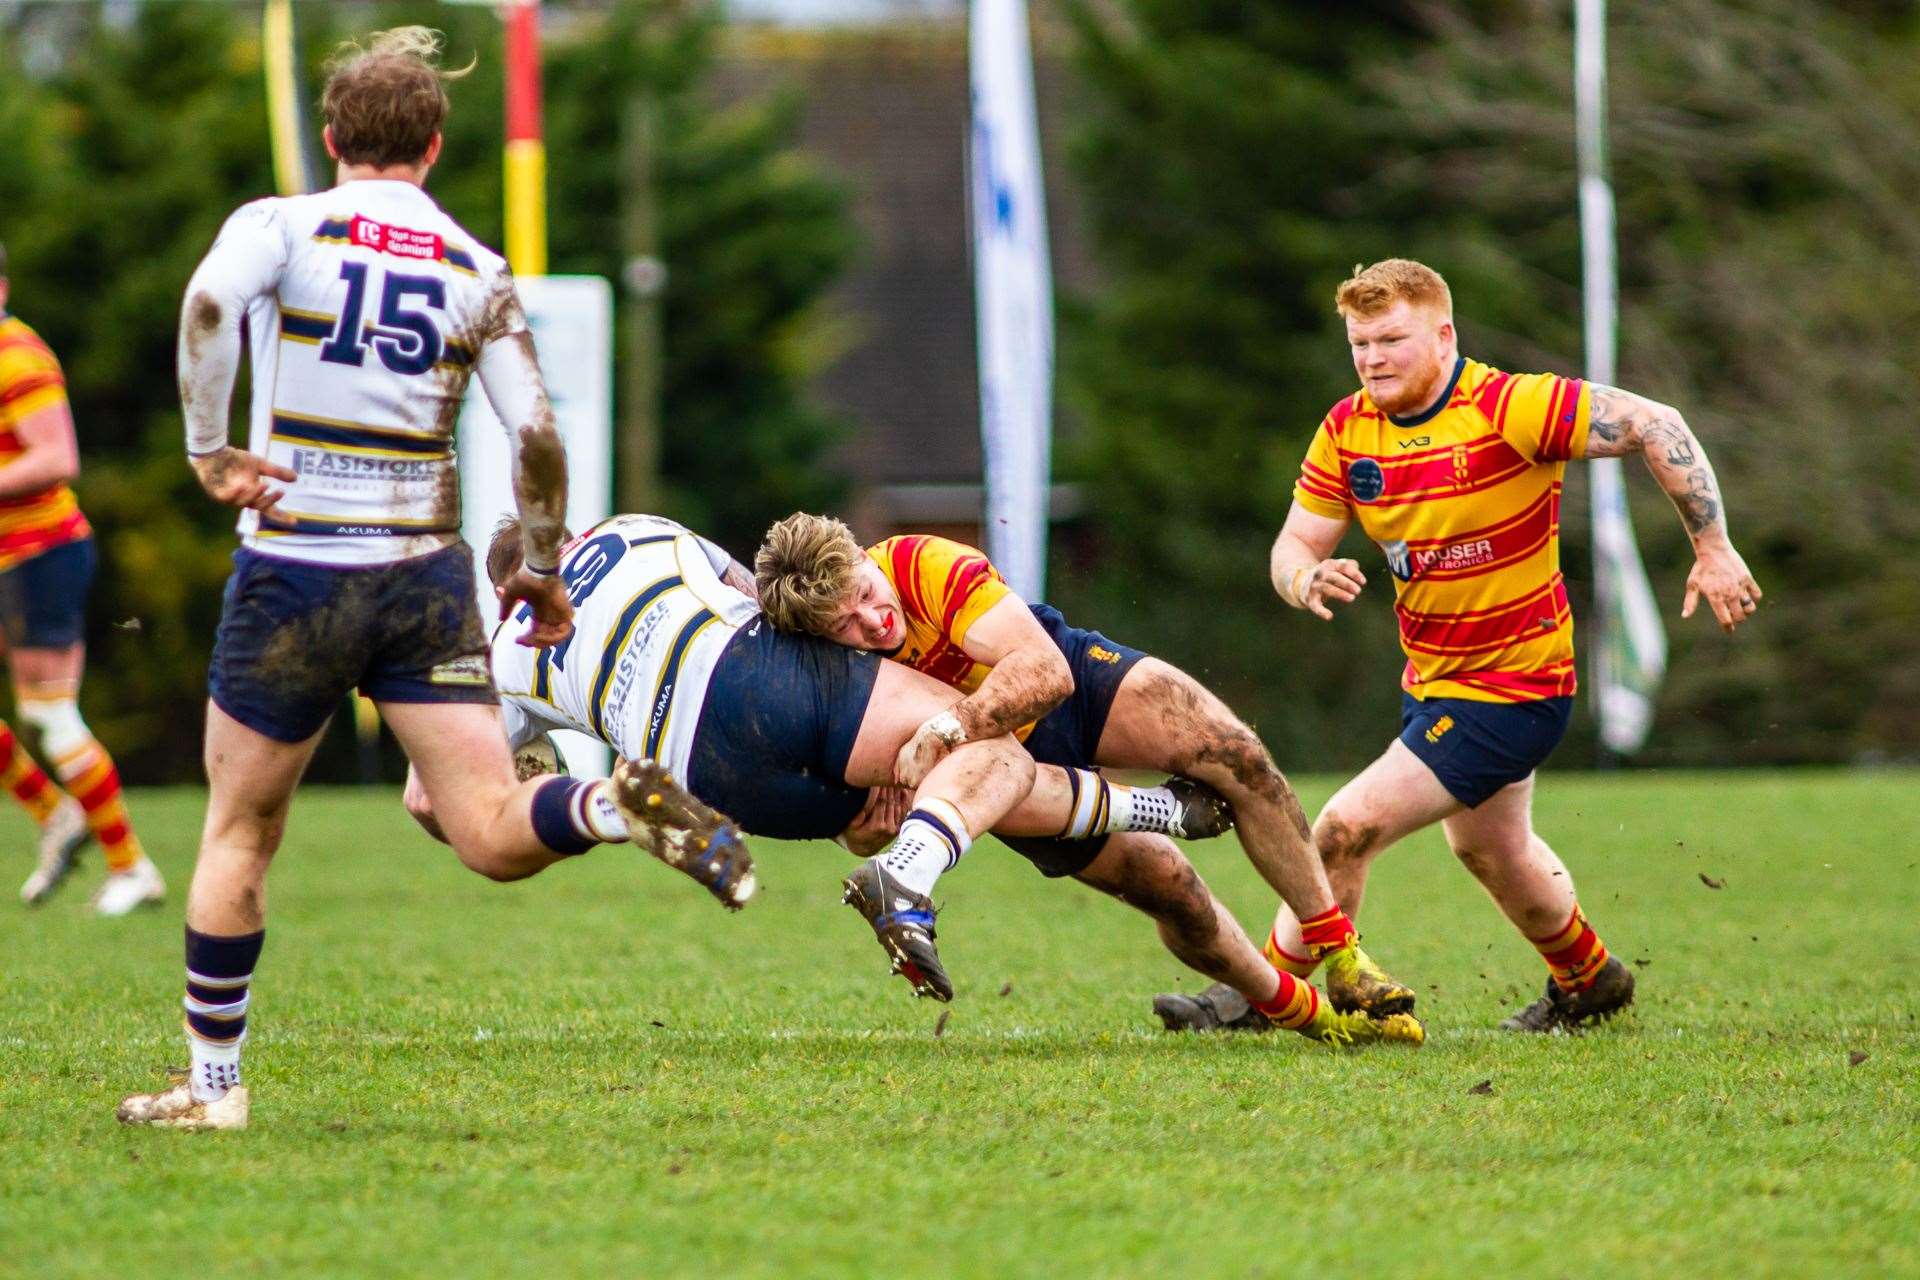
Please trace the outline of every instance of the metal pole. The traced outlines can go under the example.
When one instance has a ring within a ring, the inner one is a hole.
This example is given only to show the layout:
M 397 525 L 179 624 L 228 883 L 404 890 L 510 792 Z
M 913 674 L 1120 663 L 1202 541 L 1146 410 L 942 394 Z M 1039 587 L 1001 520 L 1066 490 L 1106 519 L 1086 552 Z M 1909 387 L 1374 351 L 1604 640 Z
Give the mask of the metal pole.
M 658 123 L 653 98 L 643 89 L 630 98 L 621 121 L 620 155 L 623 267 L 621 275 L 620 343 L 619 422 L 616 462 L 616 509 L 623 512 L 654 512 L 660 508 L 662 301 L 668 271 L 659 256 L 656 196 L 653 175 Z

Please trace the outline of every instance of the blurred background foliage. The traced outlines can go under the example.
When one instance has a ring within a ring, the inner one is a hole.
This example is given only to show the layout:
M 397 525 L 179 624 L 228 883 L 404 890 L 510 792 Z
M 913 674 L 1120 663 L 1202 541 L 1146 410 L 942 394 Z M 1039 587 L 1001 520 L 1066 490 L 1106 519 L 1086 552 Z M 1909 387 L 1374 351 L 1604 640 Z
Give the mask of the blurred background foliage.
M 1081 530 L 1057 540 L 1052 594 L 1072 615 L 1199 672 L 1250 717 L 1288 768 L 1350 767 L 1375 754 L 1396 725 L 1398 656 L 1379 551 L 1353 540 L 1375 596 L 1329 627 L 1283 609 L 1266 586 L 1266 553 L 1318 417 L 1355 384 L 1330 292 L 1354 263 L 1403 254 L 1440 265 L 1453 285 L 1465 351 L 1510 369 L 1580 370 L 1580 321 L 1567 4 L 1528 0 L 1357 0 L 1339 7 L 1237 0 L 1064 0 L 1041 4 L 1044 55 L 1066 61 L 1071 105 L 1048 163 L 1069 176 L 1095 259 L 1094 284 L 1062 298 L 1060 470 L 1091 498 Z M 1709 765 L 1920 755 L 1920 552 L 1919 296 L 1920 84 L 1920 24 L 1912 4 L 1855 0 L 1614 0 L 1611 21 L 1613 167 L 1621 206 L 1621 383 L 1682 408 L 1721 471 L 1737 540 L 1769 594 L 1769 607 L 1732 642 L 1677 614 L 1689 548 L 1664 498 L 1630 463 L 1635 517 L 1674 645 L 1648 763 Z M 194 781 L 206 660 L 233 537 L 181 463 L 172 340 L 182 284 L 232 207 L 271 190 L 255 8 L 154 2 L 114 20 L 97 4 L 0 5 L 0 232 L 12 256 L 13 306 L 66 362 L 85 460 L 79 493 L 102 539 L 85 709 L 135 781 Z M 792 92 L 734 100 L 709 91 L 722 18 L 707 4 L 638 0 L 597 9 L 548 42 L 546 65 L 552 270 L 621 275 L 619 121 L 637 92 L 652 104 L 664 297 L 663 508 L 749 554 L 769 518 L 842 502 L 849 481 L 831 452 L 848 427 L 811 400 L 826 293 L 861 248 L 844 187 L 797 149 Z M 499 23 L 484 7 L 299 5 L 310 87 L 335 38 L 422 17 L 447 31 L 451 63 L 478 55 L 480 72 L 456 85 L 445 153 L 429 189 L 484 242 L 501 242 Z M 1591 589 L 1583 485 L 1574 467 L 1564 519 L 1566 568 L 1579 614 Z M 343 730 L 315 771 L 351 775 Z M 1585 714 L 1561 760 L 1591 758 Z
M 1074 607 L 1201 671 L 1254 720 L 1284 765 L 1350 765 L 1375 754 L 1397 723 L 1396 652 L 1382 555 L 1354 532 L 1345 549 L 1372 575 L 1374 599 L 1326 625 L 1288 611 L 1263 587 L 1268 548 L 1318 418 L 1356 384 L 1330 295 L 1354 263 L 1407 255 L 1440 266 L 1451 281 L 1464 351 L 1506 369 L 1580 372 L 1580 252 L 1573 160 L 1569 5 L 1523 1 L 1343 4 L 1337 24 L 1315 7 L 1211 0 L 1081 0 L 1071 6 L 1082 103 L 1070 156 L 1108 281 L 1074 313 L 1064 339 L 1065 393 L 1083 425 L 1069 464 L 1094 490 L 1099 539 L 1085 572 L 1055 578 Z M 1769 595 L 1769 606 L 1730 643 L 1705 618 L 1677 619 L 1691 551 L 1676 516 L 1637 462 L 1627 464 L 1637 529 L 1673 643 L 1670 671 L 1644 762 L 1707 765 L 1912 757 L 1920 750 L 1920 551 L 1919 296 L 1910 284 L 1920 253 L 1920 80 L 1911 73 L 1920 38 L 1913 5 L 1762 0 L 1639 0 L 1610 5 L 1612 167 L 1620 206 L 1620 384 L 1680 407 L 1722 477 L 1736 541 Z M 1584 483 L 1573 465 L 1563 520 L 1565 566 L 1579 618 L 1592 592 Z M 1593 730 L 1585 706 L 1561 760 L 1592 759 Z

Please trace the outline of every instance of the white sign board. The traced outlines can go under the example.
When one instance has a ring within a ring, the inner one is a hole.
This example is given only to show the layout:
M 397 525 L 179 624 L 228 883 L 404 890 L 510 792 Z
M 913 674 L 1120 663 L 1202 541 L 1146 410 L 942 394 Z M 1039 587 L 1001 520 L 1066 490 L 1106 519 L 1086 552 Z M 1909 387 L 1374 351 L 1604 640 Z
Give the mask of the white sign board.
M 613 306 L 610 283 L 594 276 L 519 277 L 517 283 L 559 429 L 567 450 L 569 475 L 568 528 L 578 532 L 612 515 L 612 370 Z M 500 517 L 514 513 L 509 443 L 476 378 L 470 384 L 458 432 L 463 534 L 475 551 L 476 585 L 483 617 L 491 626 L 499 607 L 484 569 L 485 548 Z M 610 751 L 598 740 L 564 731 L 554 736 L 574 775 L 585 777 L 603 776 L 611 771 Z

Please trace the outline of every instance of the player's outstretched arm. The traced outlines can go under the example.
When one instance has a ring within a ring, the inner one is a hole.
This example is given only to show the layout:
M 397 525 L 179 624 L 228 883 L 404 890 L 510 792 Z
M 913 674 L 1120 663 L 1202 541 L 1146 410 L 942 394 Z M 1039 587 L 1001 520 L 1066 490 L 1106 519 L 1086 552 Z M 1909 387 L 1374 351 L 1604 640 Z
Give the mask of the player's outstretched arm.
M 992 668 L 980 687 L 957 704 L 926 721 L 901 750 L 896 761 L 895 781 L 903 786 L 915 788 L 945 753 L 962 743 L 1000 737 L 1044 717 L 1074 692 L 1074 677 L 1064 655 L 1017 594 L 1009 592 L 967 628 L 961 646 L 969 657 Z
M 183 303 L 177 348 L 177 368 L 188 455 L 202 488 L 218 502 L 270 512 L 282 493 L 270 481 L 294 482 L 294 472 L 228 443 L 228 405 L 242 352 L 241 325 L 251 302 L 276 288 L 286 264 L 286 237 L 278 215 L 265 201 L 244 206 L 231 216 L 189 282 Z
M 1331 604 L 1353 602 L 1367 581 L 1356 560 L 1331 558 L 1350 522 L 1318 515 L 1295 501 L 1270 553 L 1270 580 L 1278 596 L 1291 607 L 1304 609 L 1325 620 L 1332 620 Z
M 482 345 L 476 368 L 493 409 L 508 433 L 514 494 L 523 538 L 523 563 L 497 587 L 503 620 L 517 601 L 531 605 L 534 623 L 519 642 L 541 648 L 560 642 L 572 631 L 572 607 L 557 573 L 559 550 L 564 541 L 568 477 L 566 458 L 534 349 L 509 278 L 500 281 L 509 296 L 499 309 L 494 336 Z
M 1642 396 L 1596 383 L 1591 388 L 1590 431 L 1585 455 L 1590 458 L 1641 454 L 1650 472 L 1673 502 L 1692 541 L 1697 556 L 1687 582 L 1681 617 L 1691 617 L 1703 595 L 1723 629 L 1730 632 L 1756 610 L 1763 594 L 1728 536 L 1722 496 L 1712 467 L 1701 444 L 1677 410 Z

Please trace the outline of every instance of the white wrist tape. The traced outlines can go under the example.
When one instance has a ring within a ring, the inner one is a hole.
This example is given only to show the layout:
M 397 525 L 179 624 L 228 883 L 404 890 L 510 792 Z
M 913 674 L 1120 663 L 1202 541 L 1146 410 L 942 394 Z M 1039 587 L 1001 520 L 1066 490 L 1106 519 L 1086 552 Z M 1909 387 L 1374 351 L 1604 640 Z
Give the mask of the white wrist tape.
M 942 712 L 926 721 L 922 726 L 923 730 L 930 733 L 948 747 L 958 746 L 965 739 L 965 732 L 954 712 L 949 710 Z

